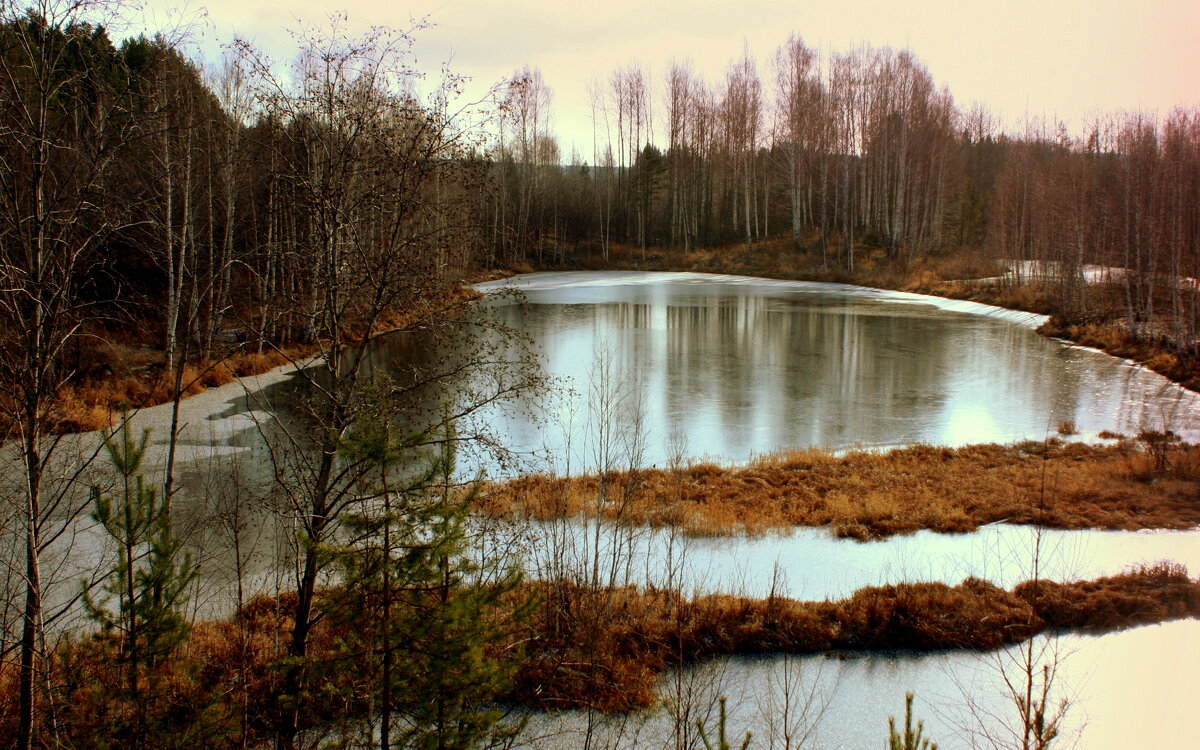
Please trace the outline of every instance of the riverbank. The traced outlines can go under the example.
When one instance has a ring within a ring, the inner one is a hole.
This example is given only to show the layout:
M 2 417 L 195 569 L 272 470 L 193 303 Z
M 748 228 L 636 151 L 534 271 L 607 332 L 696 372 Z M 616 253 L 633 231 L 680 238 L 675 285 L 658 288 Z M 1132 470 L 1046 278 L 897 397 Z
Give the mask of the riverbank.
M 1140 440 L 1124 438 L 1099 446 L 1053 439 L 1004 446 L 991 444 L 949 448 L 921 445 L 884 452 L 854 451 L 843 454 L 807 449 L 762 456 L 742 467 L 695 463 L 672 469 L 644 469 L 571 477 L 532 475 L 484 487 L 476 511 L 493 516 L 544 520 L 584 517 L 637 526 L 670 526 L 695 536 L 784 531 L 799 526 L 829 527 L 838 537 L 869 540 L 926 529 L 946 533 L 970 532 L 986 524 L 1002 522 L 1068 529 L 1182 529 L 1200 526 L 1200 446 L 1177 444 L 1164 435 L 1145 433 Z
M 99 330 L 91 330 L 77 342 L 73 353 L 74 375 L 59 388 L 49 414 L 52 432 L 62 434 L 90 432 L 111 426 L 114 415 L 122 409 L 143 409 L 172 402 L 175 394 L 174 377 L 165 371 L 165 353 L 145 340 L 145 332 Z M 321 342 L 278 346 L 271 343 L 244 342 L 227 346 L 223 354 L 208 360 L 191 361 L 184 363 L 181 384 L 182 398 L 187 399 L 214 388 L 306 362 L 323 352 L 325 348 Z M 480 298 L 471 284 L 494 278 L 496 274 L 488 272 L 462 282 L 451 293 L 423 300 L 421 304 L 407 310 L 392 310 L 379 317 L 370 331 L 351 333 L 355 339 L 364 340 L 407 328 L 436 316 L 445 315 L 462 304 Z

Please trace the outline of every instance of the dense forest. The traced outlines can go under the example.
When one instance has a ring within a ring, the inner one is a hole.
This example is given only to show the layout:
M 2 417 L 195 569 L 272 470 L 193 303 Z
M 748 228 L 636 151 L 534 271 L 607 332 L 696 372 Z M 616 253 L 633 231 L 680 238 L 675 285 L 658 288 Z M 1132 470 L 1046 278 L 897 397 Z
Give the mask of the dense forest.
M 893 268 L 908 269 L 942 258 L 969 256 L 1015 262 L 1014 284 L 1024 283 L 1023 272 L 1051 285 L 1057 310 L 1078 321 L 1118 313 L 1106 301 L 1090 299 L 1084 276 L 1090 266 L 1121 269 L 1106 277 L 1118 286 L 1122 323 L 1132 336 L 1167 337 L 1172 345 L 1195 356 L 1200 185 L 1200 113 L 1180 108 L 1163 116 L 1134 112 L 1098 116 L 1077 136 L 1057 122 L 1027 121 L 1022 132 L 1009 134 L 981 104 L 961 111 L 911 52 L 867 47 L 844 53 L 819 53 L 794 35 L 771 56 L 764 75 L 749 52 L 731 64 L 723 82 L 705 82 L 685 64 L 674 64 L 659 83 L 637 64 L 617 71 L 593 92 L 597 145 L 591 160 L 565 164 L 548 126 L 550 93 L 535 70 L 514 77 L 498 143 L 492 154 L 496 182 L 487 218 L 498 257 L 540 265 L 568 263 L 585 246 L 606 258 L 613 242 L 647 248 L 725 248 L 728 254 L 754 255 L 757 245 L 786 236 L 803 263 L 792 264 L 792 275 L 830 274 L 850 280 L 865 260 L 880 259 Z
M 507 557 L 473 557 L 467 520 L 478 486 L 455 479 L 455 446 L 473 438 L 458 425 L 474 408 L 541 384 L 491 344 L 426 363 L 394 382 L 374 375 L 358 342 L 384 330 L 411 328 L 461 341 L 463 282 L 492 272 L 567 267 L 721 267 L 721 258 L 784 257 L 791 276 L 859 280 L 886 267 L 902 281 L 961 281 L 944 269 L 994 269 L 1002 287 L 1035 286 L 1063 332 L 1151 345 L 1161 368 L 1186 381 L 1200 351 L 1200 111 L 1109 114 L 1076 133 L 1043 121 L 1011 134 L 980 106 L 963 112 L 911 52 L 881 48 L 820 52 L 794 35 L 760 64 L 748 50 L 714 83 L 678 63 L 659 80 L 632 64 L 594 87 L 594 153 L 562 155 L 551 127 L 552 95 L 537 70 L 521 69 L 486 102 L 464 105 L 454 74 L 424 87 L 410 57 L 415 33 L 380 30 L 349 40 L 337 17 L 327 32 L 304 32 L 296 65 L 281 71 L 247 43 L 233 43 L 222 60 L 201 65 L 165 36 L 114 41 L 92 14 L 103 4 L 44 1 L 32 9 L 5 0 L 0 9 L 0 432 L 5 443 L 0 604 L 0 747 L 299 747 L 319 741 L 436 748 L 506 743 L 520 726 L 504 706 L 641 709 L 653 702 L 653 682 L 668 665 L 722 653 L 754 653 L 767 638 L 797 652 L 896 645 L 874 626 L 878 601 L 929 611 L 957 605 L 960 631 L 994 608 L 1008 629 L 969 647 L 996 648 L 1048 628 L 1091 626 L 1063 601 L 1041 602 L 1037 581 L 1008 592 L 976 582 L 963 589 L 899 589 L 807 609 L 728 599 L 691 600 L 562 578 L 558 585 L 524 582 Z M 180 613 L 196 570 L 172 521 L 180 401 L 203 387 L 317 356 L 295 430 L 272 437 L 272 506 L 291 536 L 289 589 L 243 600 L 240 577 L 233 619 L 188 624 Z M 1184 572 L 1164 567 L 1100 586 L 1135 590 L 1104 626 L 1200 612 L 1200 597 Z M 173 408 L 166 458 L 151 478 L 126 410 L 164 402 Z M 124 554 L 81 588 L 64 565 L 83 519 Z M 469 404 L 398 429 L 395 417 L 414 392 L 464 384 Z M 114 425 L 84 463 L 103 465 L 111 481 L 102 487 L 62 457 L 88 451 L 64 436 Z M 1175 597 L 1147 615 L 1154 580 Z M 923 649 L 965 645 L 940 632 Z M 614 629 L 615 614 L 633 612 L 638 625 Z M 750 611 L 761 625 L 758 636 L 742 633 Z
M 537 70 L 523 69 L 495 90 L 495 101 L 465 106 L 456 96 L 462 81 L 451 76 L 421 97 L 406 55 L 413 37 L 364 39 L 341 45 L 312 33 L 294 70 L 276 71 L 248 45 L 234 45 L 223 60 L 202 69 L 162 37 L 112 43 L 101 26 L 52 24 L 12 12 L 7 23 L 5 225 L 14 247 L 71 247 L 69 265 L 52 269 L 88 322 L 149 332 L 168 360 L 208 361 L 235 335 L 287 345 L 314 341 L 330 310 L 402 309 L 405 299 L 352 299 L 369 279 L 401 277 L 435 287 L 492 267 L 560 267 L 609 263 L 615 246 L 636 264 L 656 249 L 715 250 L 743 258 L 787 240 L 795 250 L 790 275 L 852 279 L 881 264 L 904 275 L 955 258 L 1006 260 L 1015 269 L 1010 282 L 1049 284 L 1055 308 L 1072 323 L 1111 318 L 1134 338 L 1160 339 L 1181 354 L 1195 357 L 1200 218 L 1200 114 L 1180 109 L 1163 116 L 1134 112 L 1099 116 L 1076 136 L 1058 122 L 1027 122 L 1023 133 L 1006 133 L 980 104 L 962 112 L 912 53 L 880 47 L 822 54 L 794 35 L 760 66 L 748 50 L 715 85 L 678 63 L 658 82 L 637 65 L 619 69 L 593 90 L 594 153 L 563 155 L 552 131 L 551 93 Z M 1083 282 L 1093 267 L 1111 268 L 1101 289 Z M 5 246 L 10 269 L 31 265 Z

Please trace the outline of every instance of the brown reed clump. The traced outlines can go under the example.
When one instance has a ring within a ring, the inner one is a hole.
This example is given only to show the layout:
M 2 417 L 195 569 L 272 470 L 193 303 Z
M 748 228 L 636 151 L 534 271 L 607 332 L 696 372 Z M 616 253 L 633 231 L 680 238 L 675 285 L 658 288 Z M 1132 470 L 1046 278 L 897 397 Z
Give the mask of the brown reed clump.
M 497 697 L 545 709 L 585 708 L 623 713 L 656 703 L 656 684 L 669 668 L 716 656 L 775 653 L 841 653 L 880 650 L 997 649 L 1047 629 L 1076 629 L 1099 632 L 1200 614 L 1200 586 L 1181 566 L 1164 563 L 1088 582 L 1024 582 L 1009 592 L 976 578 L 957 584 L 913 583 L 863 588 L 841 601 L 807 602 L 772 596 L 762 600 L 721 594 L 689 598 L 676 591 L 633 587 L 595 588 L 564 580 L 527 582 L 498 608 L 524 609 L 529 600 L 540 604 L 533 618 L 492 649 L 517 661 L 511 692 Z M 230 619 L 197 623 L 176 653 L 152 669 L 142 696 L 148 717 L 165 717 L 211 749 L 256 745 L 269 737 L 279 714 L 280 669 L 290 630 L 294 593 L 254 598 Z M 115 641 L 107 635 L 75 638 L 59 646 L 45 679 L 56 686 L 56 714 L 62 734 L 81 746 L 92 746 L 128 722 L 134 708 L 126 696 L 114 694 L 110 686 L 124 684 Z M 318 623 L 308 653 L 312 691 L 304 726 L 318 728 L 370 712 L 361 683 L 367 667 L 337 649 L 359 614 L 346 612 Z M 16 695 L 16 665 L 0 661 L 0 736 L 11 736 L 16 711 L 6 711 Z M 481 613 L 506 620 L 509 612 Z
M 628 587 L 594 589 L 567 581 L 545 581 L 527 585 L 542 604 L 526 642 L 525 656 L 518 671 L 515 699 L 540 708 L 589 708 L 609 712 L 641 709 L 655 703 L 654 685 L 667 668 L 721 655 L 836 653 L 887 650 L 992 650 L 1025 640 L 1046 629 L 1078 629 L 1100 632 L 1171 619 L 1200 616 L 1200 582 L 1191 581 L 1181 566 L 1164 564 L 1091 581 L 1062 584 L 1044 581 L 1022 583 L 1009 592 L 974 577 L 954 586 L 938 583 L 914 583 L 862 588 L 843 601 L 805 602 L 777 597 L 755 599 L 726 595 L 710 595 L 689 599 L 674 591 Z
M 1014 587 L 1014 595 L 1030 604 L 1042 619 L 1054 627 L 1102 631 L 1189 617 L 1200 617 L 1200 586 L 1189 579 L 1186 568 L 1174 563 L 1162 562 L 1154 565 L 1141 567 L 1118 575 L 1087 581 L 1060 583 L 1045 581 L 1029 581 Z
M 914 583 L 861 589 L 838 607 L 839 634 L 835 641 L 839 648 L 850 650 L 909 649 L 919 651 L 958 648 L 989 650 L 1026 639 L 1031 633 L 1030 611 L 1027 603 L 986 581 L 970 578 L 954 587 L 939 583 Z
M 1144 445 L 1130 441 L 1104 447 L 1051 440 L 1010 445 L 973 445 L 955 449 L 921 445 L 880 453 L 858 451 L 840 455 L 809 449 L 764 456 L 747 466 L 726 468 L 703 462 L 672 471 L 655 469 L 568 478 L 531 475 L 488 487 L 479 505 L 480 512 L 501 516 L 522 516 L 542 520 L 586 515 L 617 523 L 675 527 L 694 535 L 766 532 L 800 526 L 829 526 L 839 537 L 869 540 L 925 529 L 946 533 L 970 532 L 987 523 L 1005 522 L 1071 529 L 1191 528 L 1200 523 L 1200 446 L 1173 444 L 1160 446 L 1164 457 L 1156 460 Z M 604 483 L 606 502 L 597 501 Z

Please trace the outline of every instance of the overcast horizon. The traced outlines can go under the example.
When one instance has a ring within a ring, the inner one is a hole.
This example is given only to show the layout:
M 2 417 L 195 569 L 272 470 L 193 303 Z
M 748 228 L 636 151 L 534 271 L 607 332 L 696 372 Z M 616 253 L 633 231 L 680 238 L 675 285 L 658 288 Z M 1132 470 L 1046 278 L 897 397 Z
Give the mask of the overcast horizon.
M 416 66 L 435 76 L 445 61 L 453 71 L 473 79 L 467 95 L 476 98 L 526 65 L 539 69 L 553 96 L 550 110 L 565 161 L 575 145 L 584 161 L 591 158 L 590 84 L 606 85 L 613 71 L 637 61 L 647 68 L 654 90 L 653 108 L 660 111 L 662 80 L 671 60 L 689 60 L 710 85 L 723 80 L 725 69 L 748 47 L 768 95 L 772 87 L 771 57 L 793 32 L 824 54 L 866 45 L 910 50 L 929 70 L 937 85 L 947 87 L 961 110 L 980 102 L 1011 132 L 1027 118 L 1063 122 L 1076 134 L 1091 115 L 1135 109 L 1165 116 L 1173 107 L 1200 104 L 1200 54 L 1192 36 L 1200 24 L 1200 4 L 1191 0 L 1151 0 L 1135 5 L 1116 0 L 1015 0 L 1002 6 L 934 0 L 917 0 L 903 8 L 880 0 L 846 0 L 836 10 L 821 3 L 756 0 L 735 6 L 710 0 L 658 2 L 645 7 L 628 0 L 616 0 L 582 14 L 552 0 L 520 0 L 504 3 L 455 0 L 422 0 L 409 5 L 407 13 L 385 0 L 343 0 L 335 5 L 314 0 L 294 0 L 284 12 L 257 0 L 212 0 L 184 5 L 173 0 L 149 0 L 144 18 L 114 29 L 114 37 L 170 27 L 186 19 L 199 58 L 215 63 L 223 43 L 245 38 L 282 66 L 293 61 L 297 48 L 292 32 L 303 25 L 326 30 L 330 13 L 345 9 L 352 34 L 374 25 L 408 29 L 414 19 L 427 18 L 434 26 L 415 32 Z

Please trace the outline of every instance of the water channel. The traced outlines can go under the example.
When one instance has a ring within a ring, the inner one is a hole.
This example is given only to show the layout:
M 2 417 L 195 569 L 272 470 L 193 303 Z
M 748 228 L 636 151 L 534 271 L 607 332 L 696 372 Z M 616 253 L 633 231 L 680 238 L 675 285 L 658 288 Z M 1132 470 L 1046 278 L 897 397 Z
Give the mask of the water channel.
M 485 301 L 480 312 L 528 337 L 556 388 L 477 412 L 473 419 L 517 453 L 520 460 L 498 463 L 486 454 L 468 456 L 466 472 L 481 468 L 494 475 L 529 469 L 574 473 L 602 467 L 665 465 L 677 459 L 735 462 L 790 447 L 881 448 L 919 442 L 949 445 L 1043 439 L 1070 421 L 1081 439 L 1169 427 L 1190 440 L 1200 439 L 1200 399 L 1142 367 L 1037 335 L 1038 316 L 934 298 L 836 285 L 689 274 L 619 273 L 530 274 L 481 286 L 482 291 L 517 290 Z M 771 590 L 804 599 L 839 598 L 861 586 L 909 580 L 957 581 L 975 574 L 1007 587 L 1027 577 L 1031 548 L 1041 544 L 1044 569 L 1057 579 L 1088 578 L 1166 557 L 1200 570 L 1200 532 L 1045 532 L 999 525 L 958 537 L 923 533 L 867 544 L 832 539 L 823 529 L 754 538 L 683 539 L 663 531 L 594 528 L 575 521 L 520 529 L 530 569 L 548 565 L 543 553 L 550 535 L 581 559 L 597 560 L 587 545 L 602 541 L 604 565 L 623 566 L 623 580 L 760 596 Z M 779 688 L 793 674 L 814 708 L 828 705 L 810 736 L 810 748 L 868 748 L 882 745 L 888 716 L 902 713 L 905 690 L 918 692 L 918 712 L 942 750 L 986 745 L 971 733 L 1011 713 L 999 676 L 1013 664 L 1007 652 L 990 656 L 963 653 L 866 655 L 848 659 L 741 659 L 697 667 L 664 684 L 664 697 L 686 685 L 705 706 L 728 694 L 735 729 L 755 732 L 754 748 L 780 747 Z M 1192 747 L 1200 623 L 1188 620 L 1097 637 L 1070 635 L 1056 639 L 1062 695 L 1075 700 L 1065 725 L 1084 748 Z M 285 419 L 296 390 L 283 370 L 258 379 L 250 392 L 233 383 L 183 402 L 180 481 L 196 496 L 220 474 L 249 489 L 272 482 L 263 427 Z M 670 747 L 670 712 L 666 710 L 601 722 L 592 747 Z M 271 567 L 290 531 L 259 531 L 252 516 L 247 523 L 248 587 L 287 587 L 288 577 Z M 229 544 L 218 530 L 203 544 L 211 553 L 204 573 L 210 593 L 197 597 L 197 609 L 228 607 Z M 535 717 L 528 732 L 544 747 L 579 747 L 592 716 L 565 714 Z M 413 356 L 413 341 L 377 343 L 376 361 Z M 153 441 L 165 434 L 163 406 L 139 414 L 137 424 L 156 427 Z M 518 350 L 499 336 L 491 342 L 498 356 Z M 227 499 L 230 507 L 250 507 L 245 496 Z
M 581 273 L 529 275 L 487 286 L 521 291 L 490 303 L 499 319 L 530 336 L 544 355 L 544 366 L 565 388 L 522 409 L 498 410 L 488 418 L 536 466 L 566 473 L 633 464 L 661 466 L 678 459 L 735 462 L 790 447 L 881 448 L 920 442 L 949 445 L 1043 439 L 1069 421 L 1084 440 L 1102 433 L 1171 428 L 1194 441 L 1200 434 L 1198 398 L 1137 365 L 1036 335 L 1041 317 L 913 295 L 833 285 L 682 274 Z M 912 580 L 959 581 L 972 574 L 1008 587 L 1028 577 L 1032 550 L 1040 547 L 1044 575 L 1065 580 L 1094 577 L 1164 558 L 1200 567 L 1200 532 L 1046 532 L 1000 525 L 957 537 L 926 533 L 868 544 L 834 540 L 822 529 L 756 538 L 684 539 L 665 531 L 602 529 L 573 523 L 534 526 L 529 564 L 539 566 L 547 537 L 581 561 L 599 559 L 631 582 L 762 596 L 771 590 L 804 599 L 838 598 L 861 586 Z M 696 667 L 663 682 L 664 708 L 641 715 L 602 720 L 576 713 L 536 717 L 528 733 L 546 746 L 649 747 L 672 747 L 679 723 L 670 708 L 685 693 L 693 706 L 713 706 L 719 694 L 730 697 L 731 729 L 755 732 L 754 747 L 783 747 L 782 695 L 792 694 L 793 737 L 806 736 L 808 747 L 867 748 L 883 745 L 887 716 L 902 714 L 904 691 L 915 690 L 928 733 L 943 749 L 1009 746 L 1008 724 L 1015 711 L 1003 682 L 1023 661 L 1020 648 L 993 654 L 873 654 L 843 660 L 822 657 L 737 659 Z M 1199 622 L 1185 621 L 1101 636 L 1065 635 L 1038 645 L 1038 663 L 1057 665 L 1056 696 L 1069 701 L 1061 745 L 1098 749 L 1130 746 L 1191 747 L 1194 723 L 1188 705 L 1197 692 Z

